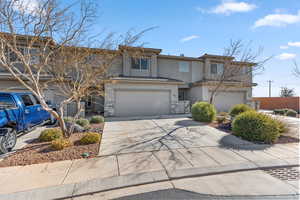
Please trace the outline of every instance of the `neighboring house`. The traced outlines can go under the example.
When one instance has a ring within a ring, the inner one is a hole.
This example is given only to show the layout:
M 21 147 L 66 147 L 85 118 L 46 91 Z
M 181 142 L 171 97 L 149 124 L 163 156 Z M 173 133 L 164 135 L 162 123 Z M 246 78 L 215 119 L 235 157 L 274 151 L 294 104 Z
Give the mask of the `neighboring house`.
M 282 109 L 287 108 L 292 109 L 300 113 L 300 97 L 254 97 L 252 101 L 259 102 L 259 108 L 262 109 L 267 110 Z
M 193 57 L 162 55 L 160 49 L 120 46 L 119 49 L 122 53 L 115 61 L 109 70 L 108 74 L 110 78 L 105 85 L 105 93 L 104 98 L 96 95 L 92 95 L 85 100 L 85 104 L 86 112 L 91 114 L 98 113 L 104 113 L 105 116 L 130 116 L 161 115 L 170 114 L 189 113 L 191 104 L 197 101 L 209 101 L 210 95 L 213 88 L 217 83 L 217 78 L 223 72 L 225 64 L 227 66 L 243 68 L 240 75 L 223 83 L 227 87 L 221 87 L 214 100 L 214 103 L 218 111 L 228 111 L 233 105 L 241 103 L 251 104 L 253 83 L 251 73 L 247 73 L 254 63 L 236 62 L 233 57 L 205 54 L 200 57 Z M 25 89 L 4 70 L 0 68 L 0 91 L 5 90 L 22 91 Z M 63 98 L 61 95 L 57 94 L 55 88 L 50 88 L 46 93 L 46 98 L 57 105 Z M 70 107 L 68 113 L 74 113 L 74 107 Z

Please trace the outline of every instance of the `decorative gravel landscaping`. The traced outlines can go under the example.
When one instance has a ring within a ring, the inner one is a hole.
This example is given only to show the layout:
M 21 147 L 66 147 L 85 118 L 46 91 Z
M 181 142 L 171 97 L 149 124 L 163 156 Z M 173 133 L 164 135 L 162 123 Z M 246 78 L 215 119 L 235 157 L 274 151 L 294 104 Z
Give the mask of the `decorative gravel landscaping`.
M 95 132 L 100 134 L 100 142 L 93 144 L 88 144 L 82 145 L 79 141 L 87 132 L 79 133 L 73 133 L 69 139 L 73 145 L 65 148 L 61 150 L 54 150 L 51 145 L 51 142 L 40 142 L 37 138 L 20 150 L 5 158 L 0 162 L 0 167 L 16 166 L 21 165 L 26 165 L 57 161 L 78 159 L 81 158 L 92 158 L 97 156 L 99 150 L 104 123 L 99 124 L 91 124 L 90 132 Z

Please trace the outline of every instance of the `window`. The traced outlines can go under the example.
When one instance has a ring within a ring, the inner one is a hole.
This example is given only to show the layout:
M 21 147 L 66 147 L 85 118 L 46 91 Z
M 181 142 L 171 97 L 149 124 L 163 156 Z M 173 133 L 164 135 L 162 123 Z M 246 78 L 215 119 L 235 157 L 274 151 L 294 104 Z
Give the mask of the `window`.
M 137 70 L 147 70 L 149 69 L 150 61 L 148 58 L 132 58 L 131 61 L 131 68 Z
M 16 107 L 16 105 L 14 101 L 11 97 L 12 96 L 8 95 L 4 94 L 5 95 L 0 95 L 0 109 L 3 107 Z
M 224 64 L 220 63 L 216 64 L 211 64 L 210 68 L 211 72 L 211 74 L 219 74 L 219 75 L 223 74 L 224 68 Z
M 189 72 L 189 63 L 187 62 L 179 62 L 179 72 Z
M 187 96 L 186 89 L 179 89 L 178 92 L 178 100 L 181 101 L 187 100 Z
M 34 105 L 29 95 L 21 95 L 22 100 L 25 106 L 30 106 Z
M 40 60 L 38 48 L 33 48 L 29 49 L 26 47 L 18 47 L 18 51 L 22 53 L 22 55 L 28 55 L 30 52 L 31 57 L 30 58 L 30 63 L 33 64 L 38 64 Z M 20 62 L 20 58 L 18 57 L 16 53 L 11 50 L 7 50 L 9 51 L 9 58 L 10 62 Z

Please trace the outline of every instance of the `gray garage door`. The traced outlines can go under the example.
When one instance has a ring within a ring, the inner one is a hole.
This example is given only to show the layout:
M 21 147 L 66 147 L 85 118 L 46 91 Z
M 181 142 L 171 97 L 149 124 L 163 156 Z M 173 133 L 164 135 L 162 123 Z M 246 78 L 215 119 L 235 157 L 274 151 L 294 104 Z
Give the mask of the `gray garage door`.
M 153 91 L 126 90 L 117 90 L 115 94 L 116 101 L 115 104 L 115 116 L 145 116 L 169 114 L 170 112 L 170 92 L 165 90 Z
M 233 106 L 237 104 L 240 104 L 245 103 L 245 92 L 221 92 L 217 94 L 214 100 L 214 104 L 216 108 L 219 112 L 222 111 L 228 112 L 231 108 Z

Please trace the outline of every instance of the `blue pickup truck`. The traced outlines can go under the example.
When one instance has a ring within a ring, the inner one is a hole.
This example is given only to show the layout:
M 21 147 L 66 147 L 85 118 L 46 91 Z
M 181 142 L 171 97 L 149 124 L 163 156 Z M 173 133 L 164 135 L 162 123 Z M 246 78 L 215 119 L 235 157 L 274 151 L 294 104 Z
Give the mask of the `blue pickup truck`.
M 14 148 L 17 139 L 17 135 L 21 133 L 25 133 L 31 130 L 33 127 L 53 121 L 53 117 L 45 110 L 41 106 L 39 101 L 33 94 L 28 92 L 24 93 L 10 92 L 0 92 L 0 151 L 3 153 L 10 151 Z

